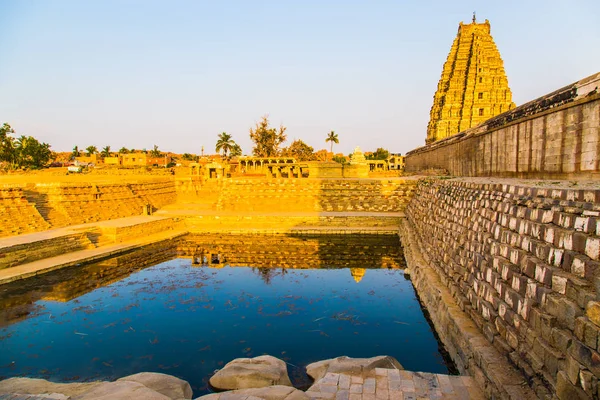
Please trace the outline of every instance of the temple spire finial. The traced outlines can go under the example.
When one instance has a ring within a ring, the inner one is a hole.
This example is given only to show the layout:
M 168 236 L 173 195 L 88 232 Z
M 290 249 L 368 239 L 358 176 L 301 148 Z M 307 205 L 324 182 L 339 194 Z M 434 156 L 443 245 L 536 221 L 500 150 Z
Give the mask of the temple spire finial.
M 474 11 L 473 13 L 472 22 L 475 23 L 476 23 L 476 12 Z

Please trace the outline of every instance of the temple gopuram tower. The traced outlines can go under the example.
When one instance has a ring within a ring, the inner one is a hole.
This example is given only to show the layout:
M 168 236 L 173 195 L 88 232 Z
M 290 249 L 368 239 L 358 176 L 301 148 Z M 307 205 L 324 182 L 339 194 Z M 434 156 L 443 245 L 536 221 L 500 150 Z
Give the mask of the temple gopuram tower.
M 490 32 L 490 24 L 488 20 L 483 23 L 477 23 L 474 15 L 471 24 L 459 24 L 458 32 L 444 66 L 431 109 L 426 142 L 428 144 L 453 135 L 472 127 L 492 117 L 509 110 L 515 107 L 504 68 L 502 59 Z

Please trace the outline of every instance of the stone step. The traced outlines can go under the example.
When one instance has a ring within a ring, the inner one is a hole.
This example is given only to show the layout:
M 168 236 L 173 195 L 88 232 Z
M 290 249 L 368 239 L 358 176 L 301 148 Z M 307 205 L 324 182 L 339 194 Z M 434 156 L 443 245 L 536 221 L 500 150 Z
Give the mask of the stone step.
M 352 376 L 345 374 L 328 373 L 322 378 L 310 387 L 306 393 L 310 399 L 327 399 L 368 400 L 372 399 L 383 400 L 450 399 L 483 400 L 484 396 L 472 377 L 466 376 L 457 376 L 390 369 L 377 368 L 375 377 Z

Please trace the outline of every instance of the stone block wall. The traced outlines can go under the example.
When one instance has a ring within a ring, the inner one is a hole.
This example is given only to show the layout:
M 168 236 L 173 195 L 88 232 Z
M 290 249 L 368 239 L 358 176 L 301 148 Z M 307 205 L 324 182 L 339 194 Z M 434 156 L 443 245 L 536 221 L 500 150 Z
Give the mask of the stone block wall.
M 0 186 L 0 236 L 10 236 L 33 232 L 40 230 L 47 229 L 49 225 L 40 214 L 33 204 L 29 203 L 26 198 L 24 193 L 23 186 L 15 185 Z
M 46 230 L 46 229 L 132 216 L 141 215 L 143 206 L 149 204 L 156 210 L 177 200 L 174 182 L 169 178 L 145 182 L 121 183 L 67 183 L 13 185 L 0 188 L 0 237 Z
M 315 212 L 326 211 L 349 212 L 355 211 L 372 212 L 396 212 L 403 211 L 413 194 L 417 181 L 413 179 L 271 179 L 237 179 L 233 178 L 222 181 L 219 186 L 212 189 L 212 193 L 218 193 L 213 209 L 224 211 L 239 212 Z
M 421 248 L 424 260 L 421 266 L 434 271 L 442 286 L 448 289 L 453 301 L 471 320 L 453 333 L 449 322 L 436 327 L 451 342 L 469 341 L 480 350 L 474 353 L 466 346 L 456 345 L 453 355 L 459 365 L 500 392 L 506 385 L 494 369 L 498 364 L 481 362 L 492 349 L 522 373 L 530 387 L 542 398 L 556 395 L 559 399 L 598 398 L 598 379 L 600 375 L 600 314 L 598 308 L 597 282 L 600 275 L 600 190 L 553 189 L 497 184 L 485 184 L 447 180 L 422 180 L 407 210 L 408 229 Z M 473 344 L 473 334 L 465 327 L 472 322 L 487 344 Z M 431 297 L 435 291 L 430 288 L 426 291 L 416 284 L 421 296 Z M 440 322 L 447 318 L 437 316 Z M 509 397 L 506 391 L 501 397 Z
M 67 253 L 85 249 L 94 248 L 95 246 L 88 236 L 88 232 L 78 232 L 37 241 L 27 241 L 23 243 L 10 246 L 0 246 L 0 269 L 7 268 L 31 262 L 42 259 L 58 256 Z
M 282 216 L 254 215 L 200 215 L 185 218 L 184 222 L 186 230 L 192 233 L 211 232 L 238 231 L 253 232 L 251 231 L 278 232 L 286 233 L 295 230 L 315 230 L 325 227 L 329 230 L 343 230 L 356 232 L 361 230 L 370 231 L 380 230 L 396 231 L 400 220 L 399 216 L 386 217 L 376 216 L 356 216 L 352 215 L 342 216 L 322 216 L 316 215 L 296 216 L 292 215 Z
M 432 144 L 414 150 L 406 154 L 406 172 L 416 172 L 431 169 L 442 169 L 455 176 L 488 176 L 559 179 L 577 179 L 598 177 L 600 173 L 600 105 L 600 73 L 598 73 L 484 122 L 478 126 Z
M 104 244 L 107 243 L 119 243 L 136 238 L 145 237 L 157 233 L 172 230 L 180 224 L 175 223 L 172 218 L 147 217 L 149 218 L 140 223 L 132 223 L 128 221 L 126 223 L 112 226 L 109 224 L 102 224 L 97 229 L 99 232 L 97 240 Z

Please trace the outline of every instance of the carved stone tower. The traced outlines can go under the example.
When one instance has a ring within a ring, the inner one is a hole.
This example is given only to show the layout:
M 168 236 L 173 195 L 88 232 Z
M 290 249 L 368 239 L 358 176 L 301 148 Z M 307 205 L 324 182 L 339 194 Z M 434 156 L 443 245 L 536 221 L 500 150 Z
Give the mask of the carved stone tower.
M 515 107 L 501 57 L 490 33 L 490 24 L 488 20 L 481 24 L 476 22 L 474 14 L 472 23 L 468 24 L 459 23 L 458 32 L 444 66 L 434 99 L 427 131 L 426 144 L 448 137 L 475 126 L 488 119 Z

